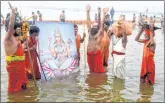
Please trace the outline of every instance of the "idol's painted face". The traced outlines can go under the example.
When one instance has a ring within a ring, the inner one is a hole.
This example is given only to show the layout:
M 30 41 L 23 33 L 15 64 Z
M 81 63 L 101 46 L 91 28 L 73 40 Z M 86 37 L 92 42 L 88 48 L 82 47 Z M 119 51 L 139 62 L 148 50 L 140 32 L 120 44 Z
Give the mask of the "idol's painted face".
M 59 43 L 61 42 L 60 34 L 56 34 L 55 37 L 56 42 Z

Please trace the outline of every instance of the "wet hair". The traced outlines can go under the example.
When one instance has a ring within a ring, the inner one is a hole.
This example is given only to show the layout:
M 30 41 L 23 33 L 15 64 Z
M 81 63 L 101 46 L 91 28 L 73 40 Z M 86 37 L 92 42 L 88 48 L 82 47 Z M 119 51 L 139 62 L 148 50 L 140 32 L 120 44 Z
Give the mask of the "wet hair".
M 79 27 L 75 24 L 74 23 L 74 28 L 78 28 Z
M 22 27 L 21 23 L 15 23 L 14 26 L 14 30 L 18 29 L 16 28 L 21 28 Z
M 32 35 L 34 33 L 39 33 L 40 31 L 39 27 L 35 26 L 30 26 L 29 34 Z

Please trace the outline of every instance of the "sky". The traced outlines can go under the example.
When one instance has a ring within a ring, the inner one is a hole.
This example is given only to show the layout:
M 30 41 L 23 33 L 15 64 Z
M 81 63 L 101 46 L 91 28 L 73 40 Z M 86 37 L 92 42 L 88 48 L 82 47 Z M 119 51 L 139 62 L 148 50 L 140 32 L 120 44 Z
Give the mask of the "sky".
M 117 11 L 131 11 L 144 12 L 148 7 L 149 12 L 159 12 L 164 13 L 164 1 L 10 1 L 10 3 L 14 6 L 19 8 L 20 10 L 21 8 L 21 13 L 24 15 L 29 14 L 27 15 L 31 14 L 30 8 L 36 11 L 37 10 L 43 10 L 41 9 L 46 8 L 48 10 L 53 10 L 55 8 L 61 8 L 60 10 L 61 12 L 62 8 L 69 8 L 68 10 L 72 8 L 77 8 L 85 11 L 85 6 L 90 3 L 92 11 L 93 10 L 97 10 L 98 7 L 104 8 L 105 7 L 110 7 L 108 8 L 115 7 L 113 8 Z M 1 12 L 4 16 L 5 15 L 9 12 L 10 12 L 9 5 L 8 6 L 8 1 L 1 1 Z M 29 12 L 28 10 L 29 8 Z M 27 12 L 24 12 L 25 11 Z

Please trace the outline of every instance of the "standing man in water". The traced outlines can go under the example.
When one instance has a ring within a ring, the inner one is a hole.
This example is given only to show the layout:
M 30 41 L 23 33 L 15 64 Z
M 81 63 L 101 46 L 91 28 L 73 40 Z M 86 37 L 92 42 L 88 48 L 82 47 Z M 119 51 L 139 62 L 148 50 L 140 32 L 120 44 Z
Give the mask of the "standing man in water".
M 39 10 L 38 12 L 37 10 L 38 18 L 39 16 L 39 21 L 42 21 L 42 15 Z
M 134 30 L 136 23 L 136 16 L 137 15 L 133 14 L 133 18 L 132 22 L 133 28 Z
M 104 33 L 102 39 L 101 37 L 100 45 L 101 51 L 103 58 L 102 57 L 103 63 L 103 65 L 105 68 L 108 67 L 109 52 L 110 40 L 110 39 L 107 32 L 110 25 L 110 18 L 109 14 L 105 14 L 104 25 Z M 101 8 L 98 8 L 98 17 L 99 19 L 98 18 L 99 27 L 101 27 Z
M 37 47 L 37 38 L 39 34 L 40 29 L 36 26 L 31 26 L 29 31 L 30 37 L 29 36 L 25 42 L 24 42 L 23 46 L 25 54 L 25 66 L 28 79 L 32 79 L 33 76 L 32 75 L 33 71 L 32 73 L 32 69 L 34 70 L 35 78 L 37 79 L 41 79 L 41 75 L 39 70 L 39 66 L 37 60 L 37 55 L 38 55 L 36 51 Z M 28 49 L 27 44 L 29 47 L 30 55 L 32 59 L 33 63 L 33 69 L 30 63 L 30 58 L 28 53 Z
M 135 39 L 135 41 L 142 43 L 144 43 L 143 53 L 142 62 L 141 68 L 140 81 L 141 83 L 145 83 L 154 84 L 155 82 L 155 66 L 154 57 L 156 46 L 156 44 L 154 38 L 155 34 L 154 29 L 154 23 L 149 22 L 151 23 L 149 24 L 150 26 L 143 25 L 141 29 L 137 35 Z M 140 39 L 140 37 L 144 30 L 145 32 L 145 39 Z
M 8 74 L 8 92 L 16 92 L 21 90 L 22 89 L 26 89 L 27 81 L 25 69 L 25 58 L 21 42 L 18 39 L 19 36 L 21 32 L 21 25 L 19 24 L 14 24 L 15 22 L 15 13 L 16 9 L 14 8 L 12 8 L 11 16 L 10 17 L 9 28 L 6 35 L 5 36 L 4 45 L 6 57 L 7 66 L 6 67 Z
M 80 64 L 80 47 L 81 43 L 83 43 L 86 36 L 85 32 L 84 34 L 83 32 L 83 38 L 81 38 L 81 37 L 78 33 L 78 27 L 75 23 L 74 28 L 76 40 L 76 44 L 78 55 L 79 63 L 77 64 Z
M 32 25 L 35 25 L 37 20 L 37 15 L 33 12 L 32 11 L 32 16 L 33 22 L 32 20 Z
M 110 11 L 110 12 L 112 23 L 114 22 L 114 17 L 113 19 L 115 11 L 113 7 L 112 7 Z
M 89 38 L 87 48 L 87 61 L 89 66 L 90 72 L 103 73 L 105 72 L 105 70 L 103 66 L 103 62 L 102 57 L 103 59 L 101 52 L 100 43 L 102 36 L 103 38 L 104 29 L 104 25 L 105 13 L 106 15 L 109 9 L 108 8 L 104 9 L 103 22 L 102 20 L 101 25 L 100 29 L 98 23 L 96 23 L 92 24 L 92 28 L 91 26 L 90 15 L 90 11 L 91 7 L 88 5 L 86 6 L 87 18 L 87 26 L 89 34 Z
M 62 14 L 60 16 L 60 20 L 61 22 L 65 22 L 65 11 L 62 11 Z
M 124 23 L 125 23 L 122 17 L 122 15 L 117 22 L 112 25 L 112 29 L 111 26 L 109 32 L 110 35 L 114 34 L 114 38 L 113 38 L 114 40 L 112 41 L 113 51 L 112 49 L 113 65 L 114 65 L 113 70 L 112 72 L 115 77 L 122 79 L 126 79 L 126 68 L 125 59 L 126 55 L 125 55 L 127 43 L 127 37 L 126 28 Z

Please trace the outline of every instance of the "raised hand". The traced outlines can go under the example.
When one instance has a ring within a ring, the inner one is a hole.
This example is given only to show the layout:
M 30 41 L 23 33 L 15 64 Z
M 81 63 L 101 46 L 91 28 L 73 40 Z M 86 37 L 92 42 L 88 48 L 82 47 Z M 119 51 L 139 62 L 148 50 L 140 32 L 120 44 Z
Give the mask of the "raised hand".
M 91 8 L 89 4 L 86 6 L 86 11 L 89 12 Z
M 102 8 L 98 7 L 98 13 L 101 13 L 101 9 Z
M 106 15 L 109 10 L 109 8 L 104 8 L 103 11 L 104 15 L 105 13 Z
M 10 2 L 8 2 L 10 9 L 14 9 L 13 8 Z

